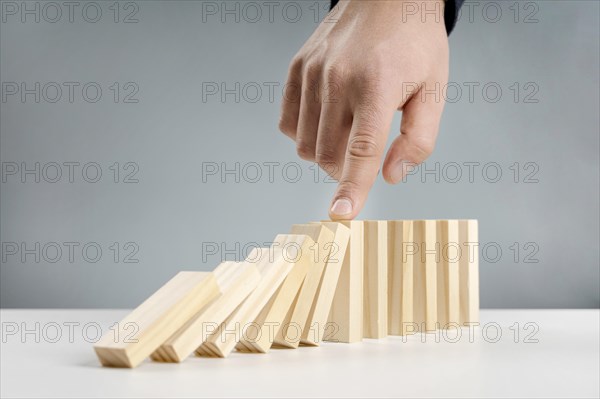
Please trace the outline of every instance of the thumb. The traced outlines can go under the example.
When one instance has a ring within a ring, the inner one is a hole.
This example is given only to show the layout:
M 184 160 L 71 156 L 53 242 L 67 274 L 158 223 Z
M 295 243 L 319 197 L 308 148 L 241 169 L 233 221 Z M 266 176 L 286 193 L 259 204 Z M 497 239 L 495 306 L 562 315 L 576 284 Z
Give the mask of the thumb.
M 383 165 L 383 177 L 388 183 L 395 184 L 401 181 L 410 169 L 423 162 L 432 153 L 434 149 L 444 105 L 444 100 L 433 96 L 425 97 L 420 90 L 404 105 L 401 124 L 401 134 L 392 142 Z
M 378 174 L 389 130 L 395 110 L 391 106 L 389 111 L 383 111 L 384 107 L 378 107 L 371 105 L 357 109 L 354 114 L 352 126 L 346 151 L 344 166 L 338 187 L 332 201 L 332 205 L 329 214 L 332 220 L 347 219 L 354 219 L 363 207 L 369 192 Z

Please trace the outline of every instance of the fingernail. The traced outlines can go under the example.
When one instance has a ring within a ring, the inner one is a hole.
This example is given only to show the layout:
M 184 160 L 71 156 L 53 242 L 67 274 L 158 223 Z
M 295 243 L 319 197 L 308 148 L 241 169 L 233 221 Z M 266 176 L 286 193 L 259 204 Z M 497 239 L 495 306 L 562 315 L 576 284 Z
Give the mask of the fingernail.
M 342 216 L 347 215 L 352 213 L 352 205 L 351 201 L 345 198 L 341 198 L 336 200 L 331 209 L 331 213 L 335 215 Z

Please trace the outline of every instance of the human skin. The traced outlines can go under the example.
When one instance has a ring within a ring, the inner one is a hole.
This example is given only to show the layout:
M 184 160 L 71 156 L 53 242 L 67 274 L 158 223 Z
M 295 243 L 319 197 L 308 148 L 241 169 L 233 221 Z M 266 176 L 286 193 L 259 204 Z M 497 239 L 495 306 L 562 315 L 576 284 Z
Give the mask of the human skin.
M 383 177 L 388 183 L 395 184 L 401 181 L 409 168 L 424 161 L 434 150 L 444 103 L 439 91 L 448 83 L 448 40 L 443 17 L 444 0 L 430 0 L 423 2 L 404 0 L 342 0 L 331 13 L 331 17 L 324 20 L 291 61 L 286 86 L 298 95 L 284 94 L 279 129 L 295 141 L 298 155 L 303 159 L 316 162 L 328 173 L 339 182 L 330 206 L 329 215 L 332 220 L 354 219 L 363 207 L 381 167 L 390 128 L 395 112 L 402 111 L 400 133 L 393 141 L 383 161 Z M 422 7 L 425 2 L 428 10 L 439 7 L 439 16 L 427 14 L 421 8 L 415 13 L 415 7 Z

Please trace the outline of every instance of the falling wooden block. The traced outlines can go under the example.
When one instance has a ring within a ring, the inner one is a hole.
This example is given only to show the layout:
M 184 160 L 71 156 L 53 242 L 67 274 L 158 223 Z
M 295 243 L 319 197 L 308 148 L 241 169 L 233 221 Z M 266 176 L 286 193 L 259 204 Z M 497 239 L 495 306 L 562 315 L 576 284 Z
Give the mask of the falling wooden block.
M 324 341 L 352 343 L 361 341 L 363 336 L 363 294 L 364 256 L 364 223 L 360 221 L 342 221 L 344 225 L 350 229 L 350 238 L 344 259 L 338 283 L 329 315 L 328 324 L 334 330 L 323 339 Z
M 388 288 L 387 276 L 388 270 L 388 253 L 387 248 L 388 242 L 387 221 L 364 221 L 364 278 L 363 323 L 363 337 L 368 338 L 374 338 L 378 339 L 387 336 L 388 322 L 387 323 L 388 303 L 388 296 L 387 292 Z
M 225 357 L 229 355 L 236 345 L 247 333 L 247 329 L 253 327 L 253 322 L 282 284 L 294 265 L 284 255 L 281 248 L 277 248 L 274 244 L 271 248 L 255 248 L 248 256 L 245 261 L 255 264 L 261 275 L 261 280 L 257 286 L 241 305 L 219 327 L 215 332 L 208 336 L 204 343 L 196 351 L 196 355 L 212 357 Z
M 478 244 L 478 224 L 477 220 L 459 220 L 459 241 L 461 245 L 462 253 L 459 262 L 460 309 L 459 314 L 460 324 L 479 323 L 479 267 Z
M 333 239 L 322 247 L 326 252 L 325 267 L 312 305 L 304 327 L 301 339 L 301 345 L 318 346 L 321 341 L 326 337 L 335 333 L 335 326 L 327 324 L 328 318 L 332 305 L 342 267 L 350 238 L 350 229 L 342 224 L 337 222 L 317 222 L 317 224 L 321 224 L 333 233 Z
M 437 319 L 440 328 L 459 328 L 459 261 L 461 254 L 461 248 L 459 242 L 459 224 L 457 220 L 441 220 L 437 222 L 437 237 L 440 247 L 439 261 L 437 265 Z
M 205 306 L 218 297 L 220 293 L 216 279 L 212 273 L 202 272 L 180 272 L 158 290 L 118 324 L 118 329 L 108 332 L 93 346 L 102 366 L 134 368 L 154 352 L 159 346 L 187 322 L 200 312 Z M 132 331 L 136 333 L 131 336 Z
M 414 327 L 413 308 L 413 289 L 414 281 L 413 276 L 414 260 L 415 254 L 418 254 L 418 246 L 414 239 L 413 232 L 413 221 L 409 220 L 402 221 L 388 221 L 388 335 L 404 335 L 412 333 L 418 329 Z
M 301 234 L 277 235 L 275 243 L 279 244 L 283 250 L 284 257 L 288 257 L 293 266 L 281 286 L 254 320 L 253 330 L 257 330 L 255 334 L 243 334 L 236 347 L 239 351 L 246 352 L 266 353 L 271 347 L 279 331 L 283 326 L 285 318 L 298 294 L 310 267 L 314 264 L 313 259 L 313 254 L 315 243 L 309 236 Z
M 303 234 L 308 236 L 316 243 L 315 247 L 310 249 L 311 263 L 305 279 L 297 296 L 289 310 L 283 322 L 282 326 L 275 337 L 274 343 L 274 347 L 294 348 L 298 347 L 307 322 L 312 305 L 315 301 L 317 292 L 325 269 L 325 264 L 330 252 L 334 237 L 334 232 L 323 225 L 317 224 L 303 224 L 301 225 L 294 225 L 291 230 L 291 234 Z
M 228 261 L 220 264 L 213 272 L 222 295 L 191 320 L 165 342 L 152 354 L 151 358 L 156 361 L 171 362 L 181 362 L 201 346 L 205 339 L 221 325 L 259 284 L 261 276 L 255 265 L 248 262 L 234 262 Z
M 436 279 L 437 269 L 437 265 L 439 258 L 439 246 L 436 240 L 436 220 L 419 220 L 414 222 L 415 239 L 419 245 L 419 251 L 418 256 L 415 256 L 414 273 L 414 317 L 422 332 L 435 331 L 437 328 L 436 324 L 437 320 L 437 283 Z

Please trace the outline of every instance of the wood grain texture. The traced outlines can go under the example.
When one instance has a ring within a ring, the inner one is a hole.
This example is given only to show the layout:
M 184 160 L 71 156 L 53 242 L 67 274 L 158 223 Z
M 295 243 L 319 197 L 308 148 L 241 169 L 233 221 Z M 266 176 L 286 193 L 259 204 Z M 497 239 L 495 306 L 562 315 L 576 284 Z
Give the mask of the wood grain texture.
M 388 242 L 387 221 L 364 221 L 364 261 L 363 332 L 363 338 L 373 338 L 378 339 L 387 336 L 388 322 L 387 323 L 388 307 L 388 252 L 387 248 Z
M 343 342 L 347 343 L 360 342 L 363 336 L 363 303 L 364 253 L 364 221 L 341 221 L 344 225 L 350 229 L 350 240 L 347 248 L 328 320 L 328 324 L 333 328 L 331 334 L 328 333 L 324 340 L 334 342 Z
M 170 280 L 126 317 L 119 322 L 117 330 L 108 332 L 93 346 L 102 366 L 134 368 L 154 352 L 164 342 L 186 323 L 200 312 L 205 306 L 218 297 L 220 293 L 216 278 L 212 273 L 204 272 L 180 272 Z M 135 335 L 131 337 L 132 328 L 137 329 Z
M 274 347 L 295 348 L 299 346 L 312 306 L 316 299 L 318 290 L 324 271 L 326 262 L 330 252 L 334 237 L 333 231 L 320 224 L 301 224 L 292 226 L 290 234 L 303 234 L 309 236 L 315 243 L 315 247 L 310 249 L 310 263 L 308 272 L 299 292 L 293 304 L 290 308 L 277 334 L 273 343 Z
M 435 331 L 437 328 L 437 264 L 439 261 L 439 243 L 437 242 L 436 225 L 436 220 L 425 220 L 424 242 L 424 246 L 421 251 L 421 259 L 424 264 L 425 270 L 426 309 L 425 331 Z
M 437 270 L 437 265 L 439 254 L 436 235 L 436 220 L 418 220 L 414 222 L 415 239 L 418 245 L 418 253 L 414 258 L 414 315 L 415 321 L 419 327 L 419 332 L 436 331 L 437 311 L 437 282 L 436 278 Z
M 335 329 L 329 326 L 327 322 L 332 305 L 342 267 L 347 250 L 350 237 L 350 229 L 342 224 L 337 222 L 315 222 L 321 224 L 333 233 L 333 238 L 330 245 L 325 244 L 324 249 L 326 253 L 326 261 L 325 266 L 319 286 L 304 327 L 301 339 L 301 345 L 318 346 L 323 339 L 326 333 L 333 333 Z
M 461 326 L 467 323 L 479 323 L 479 265 L 478 242 L 478 224 L 477 220 L 459 220 L 459 240 L 461 244 L 462 253 L 459 262 L 459 268 L 460 306 L 460 313 L 459 317 Z
M 425 274 L 425 265 L 421 258 L 421 252 L 424 242 L 425 220 L 413 220 L 414 228 L 414 239 L 417 246 L 417 251 L 413 259 L 414 286 L 413 287 L 413 318 L 417 326 L 417 331 L 421 331 L 424 330 L 426 317 L 426 297 Z
M 459 326 L 459 267 L 460 249 L 458 233 L 458 220 L 439 220 L 437 223 L 437 239 L 440 245 L 440 251 L 439 261 L 437 265 L 437 302 L 438 322 L 440 328 L 455 328 Z
M 415 254 L 418 254 L 418 246 L 414 240 L 413 229 L 413 221 L 410 220 L 388 221 L 388 335 L 404 335 L 414 333 L 413 303 L 414 283 L 413 271 Z
M 255 265 L 247 262 L 234 262 L 228 261 L 220 264 L 213 272 L 222 295 L 210 304 L 206 308 L 187 323 L 157 349 L 151 356 L 152 360 L 167 362 L 180 362 L 186 358 L 202 345 L 206 338 L 220 326 L 250 294 L 260 282 L 261 276 Z
M 314 264 L 313 259 L 313 252 L 315 243 L 309 236 L 301 234 L 285 234 L 276 236 L 275 242 L 283 249 L 284 256 L 293 265 L 281 286 L 275 294 L 254 320 L 253 333 L 244 334 L 236 347 L 238 351 L 249 352 L 266 353 L 271 347 L 279 331 L 283 326 L 284 321 L 288 313 L 299 293 L 310 267 Z
M 245 261 L 255 264 L 261 275 L 261 280 L 257 286 L 241 305 L 219 327 L 215 332 L 208 336 L 204 343 L 196 351 L 196 355 L 212 357 L 227 357 L 244 336 L 253 333 L 248 331 L 256 327 L 254 321 L 283 283 L 293 266 L 288 257 L 284 256 L 281 247 L 275 244 L 269 248 L 255 248 L 248 256 Z

